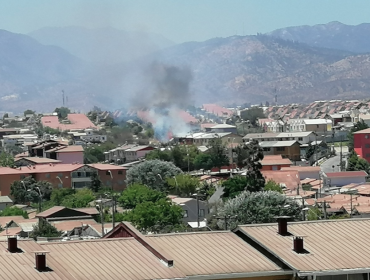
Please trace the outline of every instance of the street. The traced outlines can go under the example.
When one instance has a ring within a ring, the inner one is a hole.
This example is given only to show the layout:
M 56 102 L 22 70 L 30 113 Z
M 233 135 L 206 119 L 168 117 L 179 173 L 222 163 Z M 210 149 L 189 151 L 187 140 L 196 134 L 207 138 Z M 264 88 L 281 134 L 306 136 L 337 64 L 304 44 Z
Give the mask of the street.
M 336 147 L 336 156 L 330 158 L 322 164 L 321 165 L 321 171 L 325 173 L 326 172 L 336 172 L 340 171 L 339 164 L 340 166 L 340 148 Z M 343 160 L 345 163 L 347 159 L 346 157 L 348 153 L 348 147 L 344 146 L 342 149 L 343 156 Z M 334 169 L 333 167 L 334 165 Z

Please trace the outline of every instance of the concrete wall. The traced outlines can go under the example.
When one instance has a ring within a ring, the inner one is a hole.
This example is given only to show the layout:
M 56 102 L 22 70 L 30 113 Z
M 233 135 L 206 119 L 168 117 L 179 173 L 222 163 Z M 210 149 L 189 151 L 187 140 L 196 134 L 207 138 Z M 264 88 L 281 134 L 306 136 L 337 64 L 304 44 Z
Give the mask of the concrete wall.
M 347 185 L 353 183 L 362 183 L 366 182 L 366 178 L 364 177 L 348 177 L 344 178 L 332 178 L 332 179 L 328 181 L 328 180 L 326 177 L 325 180 L 328 186 L 330 182 L 331 187 L 337 186 L 339 187 Z
M 187 217 L 184 217 L 183 220 L 185 223 L 190 222 L 196 222 L 198 217 L 197 214 L 197 203 L 196 199 L 192 199 L 183 204 L 185 205 L 180 205 L 180 207 L 182 207 L 184 211 L 187 211 Z M 201 216 L 199 217 L 200 221 L 204 220 L 205 216 L 209 215 L 208 214 L 208 207 L 207 203 L 203 201 L 199 201 L 199 208 L 200 212 L 204 212 L 204 216 Z

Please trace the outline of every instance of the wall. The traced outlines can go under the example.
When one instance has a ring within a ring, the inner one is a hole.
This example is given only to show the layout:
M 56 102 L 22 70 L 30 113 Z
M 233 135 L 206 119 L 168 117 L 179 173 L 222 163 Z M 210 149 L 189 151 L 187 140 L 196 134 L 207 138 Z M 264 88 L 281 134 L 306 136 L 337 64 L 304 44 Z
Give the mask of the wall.
M 331 182 L 330 184 L 332 187 L 337 186 L 339 187 L 353 183 L 362 183 L 366 182 L 366 181 L 365 177 L 347 177 L 345 178 L 332 178 L 330 181 Z M 327 181 L 327 185 L 329 182 L 329 181 Z
M 290 280 L 297 279 L 290 275 L 280 275 L 278 276 L 270 276 L 252 277 L 248 277 L 234 278 L 236 277 L 230 278 L 220 278 L 218 279 L 228 280 Z M 215 278 L 211 278 L 217 280 L 218 278 L 216 276 Z
M 10 194 L 10 187 L 13 182 L 16 181 L 22 180 L 23 177 L 20 176 L 24 175 L 26 177 L 31 175 L 29 174 L 24 174 L 20 173 L 18 174 L 0 175 L 0 195 L 3 196 L 9 196 Z
M 361 157 L 365 159 L 369 162 L 370 162 L 370 134 L 354 134 L 354 148 L 357 154 Z
M 46 181 L 50 182 L 53 186 L 55 188 L 70 188 L 72 187 L 71 180 L 71 172 L 48 172 L 50 173 L 44 172 L 46 173 L 38 173 L 34 175 L 34 178 L 38 181 Z M 62 180 L 62 184 L 61 182 L 57 177 L 58 176 Z
M 289 167 L 292 165 L 290 164 L 287 164 L 283 165 L 263 165 L 261 170 L 281 170 L 282 167 Z
M 184 205 L 180 205 L 183 209 L 187 211 L 187 217 L 184 217 L 183 220 L 185 223 L 190 222 L 197 222 L 198 217 L 197 214 L 197 202 L 195 198 L 184 203 Z M 203 221 L 208 214 L 208 208 L 207 203 L 203 201 L 199 201 L 199 208 L 200 210 L 204 210 L 204 216 L 200 216 L 198 220 Z
M 83 152 L 64 152 L 60 153 L 57 153 L 57 160 L 59 160 L 63 163 L 66 164 L 77 163 L 75 162 L 83 163 L 84 161 L 84 159 Z
M 126 179 L 126 170 L 122 170 L 122 174 L 118 174 L 118 170 L 111 170 L 112 174 L 112 176 L 111 177 L 110 173 L 105 170 L 98 170 L 98 174 L 104 186 L 108 187 L 109 188 L 113 188 L 114 191 L 121 191 L 125 189 L 126 187 L 125 181 Z
M 273 152 L 273 155 L 280 155 L 284 156 L 288 158 L 292 161 L 299 161 L 300 159 L 300 145 L 297 143 L 289 147 L 285 147 L 285 150 L 283 151 L 279 151 L 277 148 L 277 147 L 272 148 Z

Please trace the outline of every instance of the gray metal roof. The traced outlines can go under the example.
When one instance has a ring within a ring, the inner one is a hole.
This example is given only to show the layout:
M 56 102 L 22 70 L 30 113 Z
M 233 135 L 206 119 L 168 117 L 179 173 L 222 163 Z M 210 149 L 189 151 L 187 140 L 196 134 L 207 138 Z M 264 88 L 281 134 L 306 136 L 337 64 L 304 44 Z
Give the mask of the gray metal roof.
M 0 196 L 0 203 L 12 203 L 13 202 L 12 199 L 11 200 L 9 196 Z
M 264 141 L 259 143 L 260 147 L 264 148 L 265 147 L 290 147 L 296 143 L 300 144 L 296 141 Z

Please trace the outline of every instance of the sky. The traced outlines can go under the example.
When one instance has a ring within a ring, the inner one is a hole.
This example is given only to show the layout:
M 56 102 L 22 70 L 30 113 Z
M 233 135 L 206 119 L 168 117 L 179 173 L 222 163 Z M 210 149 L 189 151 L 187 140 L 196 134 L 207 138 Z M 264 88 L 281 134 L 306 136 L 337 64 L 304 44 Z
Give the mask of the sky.
M 216 37 L 226 37 L 234 35 L 250 35 L 267 32 L 284 27 L 302 25 L 311 25 L 339 21 L 346 24 L 354 25 L 370 21 L 370 0 L 222 0 L 145 0 L 20 0 L 12 1 L 0 0 L 0 29 L 23 34 L 45 27 L 81 26 L 92 28 L 111 26 L 120 29 L 130 31 L 145 31 L 160 34 L 177 43 L 188 41 L 202 41 Z

